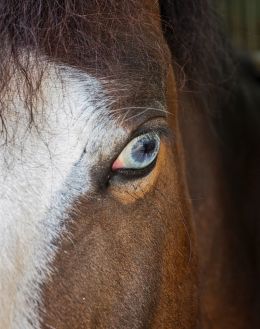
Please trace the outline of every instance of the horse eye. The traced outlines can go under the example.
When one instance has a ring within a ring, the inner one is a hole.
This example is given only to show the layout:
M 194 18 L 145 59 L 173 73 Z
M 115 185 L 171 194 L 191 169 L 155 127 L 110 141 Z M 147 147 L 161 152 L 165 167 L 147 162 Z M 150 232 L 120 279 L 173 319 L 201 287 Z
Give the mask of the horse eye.
M 126 174 L 130 172 L 135 174 L 138 172 L 140 174 L 145 172 L 145 169 L 152 169 L 153 165 L 156 161 L 157 156 L 159 152 L 160 146 L 160 139 L 159 134 L 154 132 L 150 132 L 139 136 L 135 138 L 127 145 L 113 164 L 112 169 L 113 172 L 118 172 L 122 174 Z

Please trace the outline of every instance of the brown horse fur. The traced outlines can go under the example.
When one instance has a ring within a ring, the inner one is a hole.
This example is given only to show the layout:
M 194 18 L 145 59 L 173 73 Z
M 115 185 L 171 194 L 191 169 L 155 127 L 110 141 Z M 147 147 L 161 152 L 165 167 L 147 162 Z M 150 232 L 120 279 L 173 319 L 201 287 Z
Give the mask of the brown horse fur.
M 243 123 L 236 121 L 241 112 L 232 112 L 238 88 L 234 83 L 234 65 L 226 48 L 207 0 L 169 0 L 153 1 L 80 0 L 34 1 L 0 0 L 0 83 L 1 97 L 0 104 L 1 128 L 8 144 L 8 94 L 12 77 L 20 73 L 25 84 L 18 91 L 22 96 L 30 114 L 29 127 L 34 124 L 43 71 L 38 69 L 37 78 L 30 72 L 32 53 L 35 69 L 42 56 L 53 62 L 78 68 L 98 78 L 108 80 L 107 93 L 117 99 L 113 107 L 146 106 L 156 100 L 165 101 L 170 114 L 167 119 L 175 137 L 165 142 L 155 172 L 155 179 L 150 182 L 148 192 L 136 191 L 126 184 L 125 194 L 111 181 L 109 186 L 105 186 L 96 178 L 97 189 L 93 198 L 82 197 L 73 205 L 63 238 L 53 243 L 60 247 L 53 265 L 54 273 L 42 288 L 43 296 L 40 306 L 43 328 L 127 328 L 244 329 L 257 327 L 256 307 L 258 299 L 257 283 L 256 247 L 252 237 L 257 240 L 256 223 L 257 200 L 254 194 L 260 189 L 245 169 L 257 167 L 253 160 L 245 156 L 251 136 L 248 129 L 240 150 L 232 133 L 234 125 L 237 137 L 243 130 Z M 252 155 L 257 156 L 259 143 L 255 140 Z M 129 122 L 135 126 L 135 112 Z M 244 183 L 237 184 L 238 176 Z M 123 117 L 127 113 L 116 113 Z M 248 119 L 247 112 L 242 113 Z

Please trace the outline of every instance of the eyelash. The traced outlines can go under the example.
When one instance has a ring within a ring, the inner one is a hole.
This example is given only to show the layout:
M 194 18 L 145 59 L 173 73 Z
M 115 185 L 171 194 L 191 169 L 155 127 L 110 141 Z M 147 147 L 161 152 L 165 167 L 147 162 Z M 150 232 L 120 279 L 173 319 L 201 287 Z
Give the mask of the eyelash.
M 120 169 L 115 172 L 113 172 L 113 176 L 120 176 L 121 179 L 126 179 L 128 180 L 140 178 L 144 177 L 150 173 L 155 166 L 157 161 L 157 158 L 159 157 L 156 157 L 153 162 L 146 167 L 141 169 Z
M 153 133 L 157 134 L 161 137 L 164 137 L 169 138 L 171 135 L 172 134 L 171 131 L 168 126 L 164 125 L 166 126 L 162 126 L 147 128 L 142 128 L 133 134 L 124 147 L 132 140 L 137 137 L 146 134 Z

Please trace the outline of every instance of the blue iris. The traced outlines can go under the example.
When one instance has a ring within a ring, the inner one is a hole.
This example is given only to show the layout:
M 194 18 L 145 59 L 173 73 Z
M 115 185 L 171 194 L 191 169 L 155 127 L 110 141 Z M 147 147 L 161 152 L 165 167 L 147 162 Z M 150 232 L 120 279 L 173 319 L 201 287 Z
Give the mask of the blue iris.
M 150 165 L 154 161 L 158 154 L 160 146 L 160 138 L 158 134 L 154 132 L 141 135 L 133 139 L 125 148 L 121 153 L 118 159 L 122 164 L 122 169 L 142 169 Z
M 145 162 L 149 162 L 152 158 L 152 162 L 157 151 L 157 140 L 148 135 L 149 136 L 144 136 L 136 142 L 133 146 L 131 151 L 131 155 L 134 160 L 135 161 L 141 164 Z

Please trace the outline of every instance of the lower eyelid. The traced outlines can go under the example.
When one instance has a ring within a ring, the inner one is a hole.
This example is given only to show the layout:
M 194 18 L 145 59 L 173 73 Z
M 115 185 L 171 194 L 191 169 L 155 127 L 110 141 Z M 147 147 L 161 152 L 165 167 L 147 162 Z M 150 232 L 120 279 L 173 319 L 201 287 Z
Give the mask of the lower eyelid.
M 155 166 L 157 161 L 158 155 L 157 156 L 149 165 L 144 168 L 136 169 L 123 168 L 113 172 L 111 179 L 112 177 L 116 178 L 120 180 L 127 180 L 134 179 L 143 178 L 149 174 L 151 173 Z
M 129 204 L 137 202 L 138 200 L 146 202 L 144 196 L 148 193 L 155 191 L 159 183 L 164 183 L 164 178 L 168 171 L 168 161 L 171 161 L 171 157 L 172 151 L 169 147 L 169 142 L 167 138 L 162 138 L 160 150 L 155 160 L 149 169 L 143 172 L 141 170 L 139 176 L 135 175 L 140 171 L 136 170 L 132 174 L 131 171 L 125 172 L 118 174 L 111 175 L 111 180 L 108 181 L 107 188 L 108 188 L 107 193 L 117 201 L 123 204 Z

